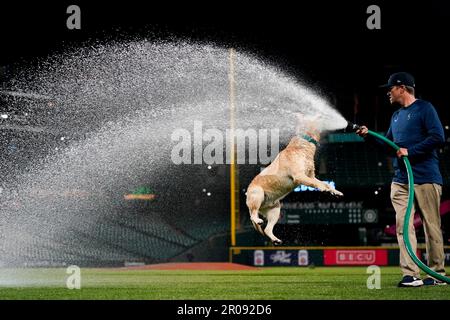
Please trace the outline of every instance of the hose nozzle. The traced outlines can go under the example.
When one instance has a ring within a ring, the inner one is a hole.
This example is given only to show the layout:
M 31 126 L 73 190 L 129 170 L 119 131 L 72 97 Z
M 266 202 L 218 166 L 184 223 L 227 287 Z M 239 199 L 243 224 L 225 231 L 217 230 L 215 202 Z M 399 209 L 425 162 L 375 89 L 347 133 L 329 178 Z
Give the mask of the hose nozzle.
M 356 124 L 354 124 L 349 121 L 347 121 L 347 128 L 346 126 L 345 131 L 348 131 L 355 132 L 361 128 L 361 126 Z

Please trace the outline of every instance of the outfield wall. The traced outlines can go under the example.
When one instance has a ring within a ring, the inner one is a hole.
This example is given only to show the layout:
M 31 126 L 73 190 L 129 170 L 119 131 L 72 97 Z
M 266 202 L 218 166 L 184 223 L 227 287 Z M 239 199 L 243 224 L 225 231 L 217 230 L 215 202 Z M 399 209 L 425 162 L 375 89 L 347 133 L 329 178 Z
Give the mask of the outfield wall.
M 367 266 L 371 265 L 386 266 L 399 266 L 399 247 L 231 247 L 229 253 L 230 262 L 260 267 L 269 266 Z M 426 249 L 421 247 L 417 251 L 417 256 L 426 263 Z M 450 246 L 446 246 L 445 251 L 446 259 L 445 264 L 450 266 Z

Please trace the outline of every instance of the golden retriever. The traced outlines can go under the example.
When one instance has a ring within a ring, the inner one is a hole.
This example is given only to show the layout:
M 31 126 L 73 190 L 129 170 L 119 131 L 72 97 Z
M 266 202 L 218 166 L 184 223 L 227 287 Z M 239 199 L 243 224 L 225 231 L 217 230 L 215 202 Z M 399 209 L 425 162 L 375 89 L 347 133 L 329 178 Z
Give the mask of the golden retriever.
M 246 196 L 246 204 L 249 209 L 251 222 L 256 230 L 270 239 L 274 245 L 279 245 L 283 242 L 273 234 L 273 228 L 279 219 L 281 206 L 280 201 L 300 184 L 316 188 L 322 191 L 329 192 L 334 195 L 339 196 L 343 196 L 343 194 L 324 182 L 315 178 L 315 171 L 314 158 L 320 137 L 320 130 L 317 129 L 316 123 L 317 117 L 309 117 L 298 115 L 297 134 L 290 141 L 286 148 L 279 153 L 271 164 L 262 171 L 252 180 L 247 189 Z M 258 216 L 260 214 L 267 219 L 267 224 L 263 230 L 262 225 L 264 221 Z

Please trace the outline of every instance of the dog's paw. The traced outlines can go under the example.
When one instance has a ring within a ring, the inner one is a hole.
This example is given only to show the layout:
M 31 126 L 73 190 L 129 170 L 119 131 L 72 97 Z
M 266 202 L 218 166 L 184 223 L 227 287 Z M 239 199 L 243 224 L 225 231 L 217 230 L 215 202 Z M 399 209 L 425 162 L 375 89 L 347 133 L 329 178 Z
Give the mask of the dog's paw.
M 262 225 L 264 221 L 263 220 L 259 218 L 254 218 L 256 219 L 252 219 L 253 222 L 257 224 Z
M 282 241 L 279 239 L 274 239 L 276 240 L 272 240 L 272 244 L 275 246 L 278 246 L 282 244 Z
M 345 195 L 341 192 L 335 189 L 333 189 L 329 192 L 333 195 L 338 196 L 343 196 Z

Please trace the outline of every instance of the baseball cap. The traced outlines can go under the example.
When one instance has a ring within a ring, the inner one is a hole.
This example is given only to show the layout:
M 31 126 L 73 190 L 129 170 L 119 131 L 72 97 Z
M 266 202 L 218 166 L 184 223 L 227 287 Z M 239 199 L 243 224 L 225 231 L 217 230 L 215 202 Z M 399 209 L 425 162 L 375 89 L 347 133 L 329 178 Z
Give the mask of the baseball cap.
M 387 83 L 379 87 L 386 88 L 390 88 L 394 86 L 401 85 L 409 86 L 414 88 L 415 86 L 415 82 L 414 77 L 410 74 L 406 72 L 399 72 L 392 74 L 389 78 Z

